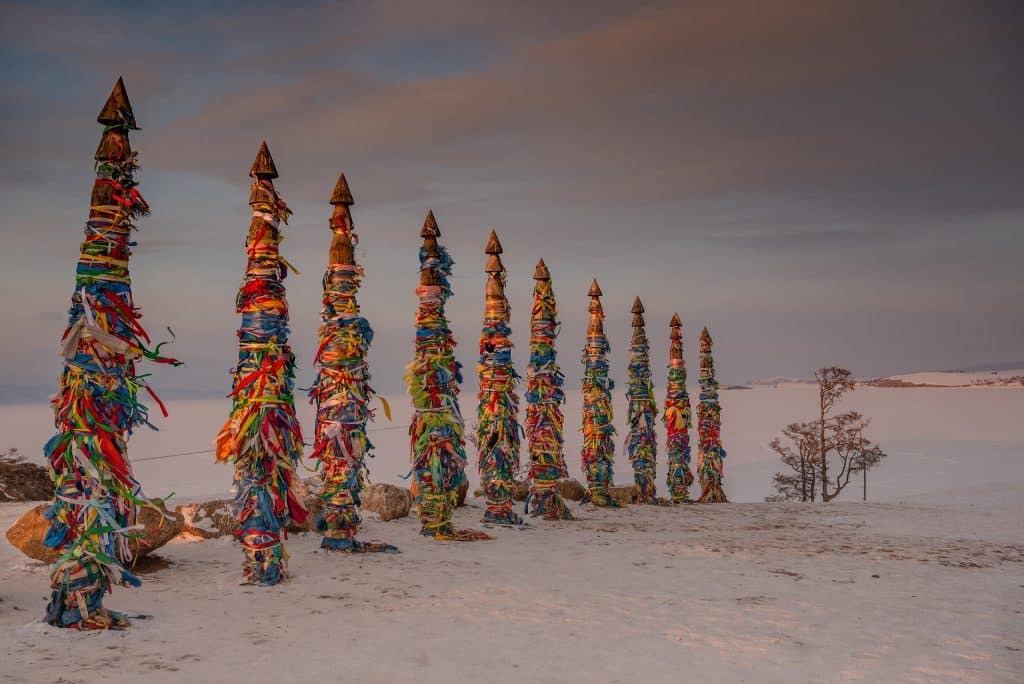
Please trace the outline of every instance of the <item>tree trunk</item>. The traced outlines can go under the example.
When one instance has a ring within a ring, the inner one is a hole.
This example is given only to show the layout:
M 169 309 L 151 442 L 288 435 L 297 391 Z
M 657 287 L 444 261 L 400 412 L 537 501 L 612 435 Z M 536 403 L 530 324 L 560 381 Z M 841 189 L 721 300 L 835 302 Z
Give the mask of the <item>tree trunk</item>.
M 828 482 L 827 473 L 827 450 L 825 440 L 825 399 L 824 388 L 819 387 L 819 455 L 821 462 L 822 488 L 821 487 L 823 503 L 828 501 L 827 486 Z

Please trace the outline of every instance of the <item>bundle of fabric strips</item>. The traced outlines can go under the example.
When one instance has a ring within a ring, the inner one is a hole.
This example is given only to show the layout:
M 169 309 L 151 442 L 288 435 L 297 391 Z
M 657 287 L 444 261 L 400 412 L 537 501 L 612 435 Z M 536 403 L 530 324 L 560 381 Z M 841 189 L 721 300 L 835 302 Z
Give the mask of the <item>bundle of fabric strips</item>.
M 462 381 L 461 368 L 454 355 L 455 342 L 448 326 L 443 306 L 451 295 L 449 279 L 454 263 L 447 251 L 436 241 L 440 233 L 432 210 L 427 216 L 421 231 L 423 243 L 419 253 L 420 284 L 416 291 L 419 301 L 415 323 L 415 354 L 405 376 L 414 412 L 410 428 L 410 446 L 414 487 L 414 497 L 421 523 L 421 534 L 440 540 L 470 541 L 490 538 L 485 533 L 468 530 L 457 530 L 452 523 L 453 512 L 457 502 L 458 488 L 466 482 L 464 425 L 458 402 L 459 389 Z
M 527 514 L 532 508 L 534 516 L 542 515 L 549 520 L 574 520 L 558 489 L 559 480 L 568 476 L 564 459 L 563 416 L 561 406 L 565 401 L 564 378 L 556 359 L 555 341 L 558 328 L 556 304 L 549 271 L 542 258 L 536 266 L 534 296 L 531 321 L 530 359 L 527 375 L 525 396 L 527 401 L 525 428 L 531 462 L 529 474 L 530 486 L 525 505 Z
M 614 388 L 614 383 L 609 377 L 608 355 L 610 347 L 603 328 L 604 313 L 600 300 L 602 293 L 595 278 L 588 294 L 590 298 L 587 340 L 583 353 L 584 374 L 582 381 L 583 405 L 583 442 L 581 455 L 582 467 L 588 482 L 587 499 L 597 506 L 618 507 L 619 503 L 609 494 L 609 487 L 613 485 L 614 434 L 611 392 Z
M 286 555 L 282 541 L 289 520 L 301 525 L 308 516 L 295 492 L 297 466 L 303 449 L 301 430 L 294 409 L 294 380 L 295 358 L 288 344 L 288 309 L 283 281 L 290 266 L 280 255 L 281 225 L 291 212 L 275 190 L 272 179 L 278 175 L 264 141 L 250 173 L 253 178 L 251 194 L 252 220 L 246 243 L 249 263 L 236 302 L 236 311 L 241 314 L 238 363 L 233 370 L 232 413 L 217 438 L 217 461 L 234 461 L 235 514 L 239 522 L 243 554 L 243 584 L 274 585 L 287 578 Z
M 475 441 L 478 451 L 478 466 L 486 502 L 485 522 L 507 525 L 521 525 L 523 520 L 514 512 L 511 488 L 519 465 L 520 429 L 517 419 L 518 397 L 515 390 L 518 377 L 512 365 L 509 321 L 510 313 L 505 291 L 506 271 L 500 259 L 502 249 L 496 233 L 492 231 L 484 253 L 489 255 L 485 270 L 488 274 L 483 325 L 480 340 L 480 360 L 478 366 L 479 390 Z
M 366 424 L 375 414 L 369 403 L 375 394 L 369 384 L 370 376 L 365 357 L 373 338 L 373 332 L 367 320 L 361 315 L 356 298 L 363 274 L 363 268 L 355 263 L 354 248 L 358 242 L 349 208 L 354 201 L 343 173 L 338 180 L 331 199 L 334 209 L 329 224 L 333 234 L 327 269 L 323 279 L 323 302 L 318 347 L 314 361 L 319 373 L 309 395 L 316 408 L 316 440 L 311 458 L 318 460 L 322 476 L 321 500 L 323 505 L 315 523 L 322 535 L 321 548 L 349 552 L 398 551 L 395 547 L 386 544 L 362 542 L 356 539 L 361 521 L 359 514 L 360 496 L 366 483 L 366 458 L 374 447 L 367 437 Z M 381 399 L 386 415 L 391 418 L 387 403 Z
M 90 211 L 76 271 L 76 284 L 62 345 L 64 363 L 57 393 L 53 398 L 56 434 L 43 446 L 55 490 L 54 501 L 44 514 L 51 524 L 43 543 L 57 550 L 59 557 L 51 571 L 51 596 L 45 620 L 53 626 L 81 629 L 125 628 L 129 623 L 125 616 L 103 607 L 103 598 L 113 585 L 138 586 L 141 581 L 124 566 L 133 560 L 128 541 L 142 527 L 137 521 L 138 506 L 157 506 L 144 495 L 128 461 L 126 442 L 136 425 L 150 426 L 146 407 L 138 400 L 139 389 L 146 389 L 167 416 L 162 403 L 136 372 L 135 362 L 143 357 L 178 366 L 181 362 L 159 356 L 160 344 L 151 351 L 146 348 L 150 341 L 133 300 L 129 270 L 134 220 L 148 213 L 148 206 L 136 188 L 137 159 L 129 144 L 128 132 L 137 128 L 123 82 L 120 78 L 97 120 L 105 126 L 96 159 Z
M 691 450 L 689 440 L 689 428 L 691 424 L 691 410 L 689 396 L 686 386 L 687 376 L 683 350 L 681 323 L 678 314 L 674 314 L 670 324 L 670 355 L 664 417 L 667 435 L 667 455 L 668 463 L 667 484 L 672 503 L 690 502 L 689 489 L 694 479 L 690 470 Z
M 656 488 L 656 439 L 654 427 L 658 406 L 654 397 L 649 356 L 649 345 L 645 333 L 644 308 L 638 296 L 632 308 L 633 315 L 627 390 L 629 431 L 626 443 L 627 454 L 634 471 L 636 490 L 634 497 L 635 503 L 657 503 Z
M 698 471 L 702 488 L 699 502 L 726 502 L 727 498 L 722 487 L 724 460 L 726 453 L 721 444 L 721 410 L 718 398 L 718 383 L 716 379 L 712 355 L 712 339 L 705 326 L 700 339 L 700 392 L 698 410 L 699 448 L 698 461 Z

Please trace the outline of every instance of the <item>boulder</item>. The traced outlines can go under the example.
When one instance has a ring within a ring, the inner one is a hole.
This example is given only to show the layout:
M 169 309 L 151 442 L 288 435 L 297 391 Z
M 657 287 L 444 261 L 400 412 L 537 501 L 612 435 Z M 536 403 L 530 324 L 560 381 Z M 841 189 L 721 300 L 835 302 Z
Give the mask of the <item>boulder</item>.
M 637 488 L 635 484 L 634 485 L 618 486 L 613 486 L 608 489 L 610 496 L 618 502 L 618 503 L 626 505 L 632 503 L 637 493 Z
M 183 527 L 186 532 L 205 539 L 211 539 L 234 534 L 238 531 L 239 526 L 232 512 L 232 499 L 221 499 L 205 502 L 181 505 L 175 511 L 183 518 Z
M 297 479 L 293 486 L 296 496 L 308 512 L 308 516 L 302 526 L 291 521 L 285 528 L 290 532 L 303 532 L 316 531 L 316 519 L 322 508 L 323 503 L 320 497 L 322 483 L 317 476 L 305 479 Z
M 525 500 L 529 492 L 529 482 L 523 481 L 514 481 L 511 487 L 512 500 L 519 502 Z
M 383 521 L 387 521 L 408 516 L 413 502 L 412 495 L 408 489 L 388 484 L 377 483 L 369 486 L 362 494 L 362 510 L 377 513 Z
M 162 500 L 153 500 L 159 506 L 160 512 L 148 507 L 139 508 L 138 522 L 145 526 L 140 537 L 129 538 L 129 547 L 135 556 L 142 557 L 163 546 L 184 530 L 184 519 L 177 511 L 169 512 Z
M 24 461 L 17 450 L 12 449 L 0 454 L 0 501 L 50 501 L 53 497 L 54 487 L 46 467 Z
M 580 501 L 586 493 L 586 488 L 578 480 L 571 478 L 567 478 L 559 481 L 558 488 L 560 495 L 565 499 L 575 501 Z
M 30 509 L 16 521 L 6 532 L 7 539 L 13 546 L 30 558 L 50 564 L 56 561 L 58 557 L 56 550 L 43 545 L 43 541 L 50 527 L 50 522 L 42 516 L 50 504 L 43 504 Z
M 42 504 L 29 510 L 8 529 L 6 535 L 10 543 L 30 558 L 47 563 L 53 563 L 59 558 L 56 549 L 44 546 L 43 541 L 50 527 L 50 521 L 43 516 L 50 504 Z M 184 521 L 178 510 L 171 514 L 159 500 L 155 500 L 163 513 L 169 515 L 169 519 L 162 514 L 150 508 L 140 508 L 139 521 L 144 527 L 139 536 L 130 538 L 128 543 L 134 557 L 143 557 L 166 544 L 184 528 Z

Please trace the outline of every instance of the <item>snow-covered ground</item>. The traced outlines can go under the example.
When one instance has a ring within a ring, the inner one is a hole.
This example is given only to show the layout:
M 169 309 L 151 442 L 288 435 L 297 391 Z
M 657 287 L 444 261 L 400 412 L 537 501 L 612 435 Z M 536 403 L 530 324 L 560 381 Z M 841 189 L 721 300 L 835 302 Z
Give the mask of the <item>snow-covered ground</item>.
M 880 500 L 1008 481 L 1024 482 L 1024 391 L 1008 388 L 986 390 L 918 388 L 894 389 L 863 387 L 852 392 L 844 405 L 862 411 L 873 420 L 868 434 L 891 455 L 869 475 L 869 499 Z M 231 485 L 231 466 L 214 463 L 210 445 L 230 411 L 228 400 L 169 401 L 170 418 L 153 419 L 160 431 L 139 430 L 130 442 L 130 456 L 140 481 L 151 496 L 162 496 L 173 490 L 178 500 L 226 495 Z M 815 386 L 793 384 L 770 388 L 722 391 L 723 441 L 728 454 L 725 465 L 727 495 L 735 502 L 762 501 L 770 492 L 770 481 L 779 464 L 767 444 L 789 422 L 813 419 L 817 407 Z M 408 426 L 410 413 L 407 397 L 388 396 L 394 419 L 388 424 L 380 410 L 371 437 L 377 448 L 369 467 L 372 480 L 404 485 L 409 466 Z M 52 434 L 52 415 L 46 404 L 0 407 L 0 448 L 18 447 L 26 456 L 41 463 L 41 446 Z M 566 415 L 566 457 L 571 476 L 582 479 L 579 460 L 581 407 L 578 392 L 570 392 Z M 625 402 L 621 389 L 615 392 L 615 423 L 619 430 L 615 478 L 621 485 L 633 481 L 629 465 L 621 450 L 626 424 Z M 312 433 L 313 413 L 304 401 L 297 406 L 308 439 Z M 462 402 L 468 427 L 474 423 L 474 400 L 465 397 Z M 469 475 L 475 487 L 475 453 L 469 445 Z M 663 452 L 659 460 L 659 486 L 664 494 L 665 461 Z M 851 485 L 847 498 L 860 498 L 860 490 Z M 657 430 L 663 451 L 664 430 Z
M 577 509 L 577 523 L 537 521 L 527 530 L 491 530 L 496 540 L 471 544 L 437 543 L 417 536 L 415 520 L 367 521 L 364 537 L 399 544 L 399 556 L 357 557 L 319 554 L 315 535 L 293 535 L 289 542 L 293 580 L 271 590 L 237 586 L 241 553 L 232 541 L 173 542 L 159 552 L 161 561 L 143 566 L 145 584 L 138 590 L 116 589 L 106 605 L 132 613 L 153 614 L 127 632 L 83 635 L 55 630 L 40 623 L 48 569 L 0 543 L 0 680 L 16 682 L 189 681 L 649 682 L 708 681 L 1020 682 L 1024 675 L 1024 393 L 1014 389 L 858 389 L 846 404 L 874 417 L 871 434 L 891 455 L 869 478 L 869 504 L 858 503 L 859 485 L 841 502 L 813 505 L 748 503 L 673 508 Z M 207 448 L 228 410 L 227 401 L 173 402 L 159 433 L 142 432 L 130 444 L 137 473 L 152 496 L 174 490 L 184 499 L 224 493 L 230 482 L 230 467 L 214 465 L 210 453 L 154 458 Z M 767 494 L 775 465 L 766 443 L 782 424 L 814 416 L 814 387 L 723 391 L 726 489 L 733 501 L 755 502 Z M 373 480 L 399 482 L 407 469 L 405 400 L 393 398 L 396 429 L 374 432 L 379 454 L 372 465 Z M 0 437 L 31 453 L 50 433 L 46 405 L 0 408 Z M 579 476 L 576 399 L 566 407 L 569 469 Z M 460 525 L 479 528 L 479 501 L 457 513 Z M 0 527 L 5 529 L 28 505 L 0 504 Z M 628 464 L 619 459 L 616 480 L 629 482 Z M 620 430 L 625 413 L 621 402 L 616 408 Z

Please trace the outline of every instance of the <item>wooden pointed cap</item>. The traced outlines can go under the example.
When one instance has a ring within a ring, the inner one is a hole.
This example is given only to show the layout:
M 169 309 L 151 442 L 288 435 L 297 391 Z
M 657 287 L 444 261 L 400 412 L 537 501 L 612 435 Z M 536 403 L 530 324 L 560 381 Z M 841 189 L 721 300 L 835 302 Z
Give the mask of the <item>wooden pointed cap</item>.
M 703 330 L 700 337 L 701 341 L 704 341 L 710 343 L 712 342 L 712 340 L 709 332 L 707 326 L 704 326 Z
M 122 77 L 119 77 L 105 104 L 97 118 L 98 122 L 105 125 L 113 125 L 124 124 L 133 129 L 137 128 L 136 123 L 130 102 L 128 98 Z
M 634 313 L 632 320 L 632 328 L 641 328 L 645 326 L 645 321 L 642 313 Z
M 551 278 L 550 273 L 543 259 L 540 259 L 536 266 L 533 278 L 536 280 L 550 280 Z
M 645 312 L 643 305 L 639 297 L 637 296 L 634 301 L 631 311 L 631 313 L 636 314 L 641 314 Z
M 485 267 L 485 273 L 500 273 L 505 270 L 500 258 L 499 254 L 490 254 Z
M 346 179 L 344 173 L 341 173 L 334 188 L 330 202 L 333 205 L 354 205 L 354 200 L 352 194 Z
M 425 238 L 428 237 L 436 237 L 440 235 L 439 228 L 432 210 L 429 210 L 424 221 L 420 236 Z
M 495 230 L 492 229 L 488 242 L 485 248 L 485 254 L 495 255 L 502 254 L 503 250 Z
M 682 324 L 677 312 L 675 313 L 670 322 L 670 340 L 682 340 L 682 332 L 681 330 Z
M 249 176 L 268 179 L 273 179 L 278 177 L 278 173 L 266 142 L 263 140 L 250 171 Z
M 595 277 L 593 281 L 589 291 L 588 292 L 588 296 L 593 297 L 599 297 L 603 295 L 603 294 Z

